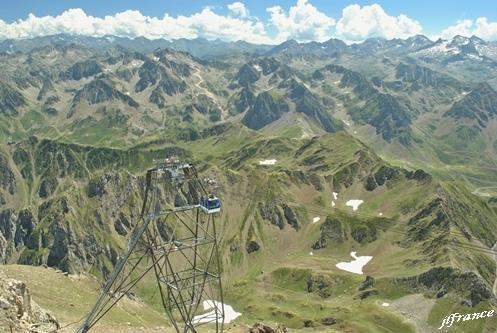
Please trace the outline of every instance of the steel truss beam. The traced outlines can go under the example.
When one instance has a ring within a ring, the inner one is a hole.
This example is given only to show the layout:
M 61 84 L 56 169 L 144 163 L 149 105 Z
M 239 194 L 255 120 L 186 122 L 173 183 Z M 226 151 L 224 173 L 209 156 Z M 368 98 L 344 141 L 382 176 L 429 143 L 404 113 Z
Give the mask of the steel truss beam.
M 217 333 L 223 332 L 224 316 L 224 306 L 218 244 L 214 214 L 204 213 L 199 205 L 200 195 L 207 195 L 194 167 L 187 164 L 182 164 L 174 169 L 167 165 L 160 165 L 146 173 L 146 187 L 140 220 L 135 226 L 128 241 L 127 246 L 115 265 L 94 305 L 77 332 L 86 333 L 124 297 L 132 295 L 132 289 L 152 271 L 155 276 L 157 291 L 167 316 L 177 333 L 197 332 L 197 327 L 202 324 L 214 324 Z M 161 197 L 163 188 L 177 194 L 186 187 L 192 202 L 179 207 L 169 207 Z M 165 238 L 160 232 L 157 224 L 159 219 L 173 229 Z

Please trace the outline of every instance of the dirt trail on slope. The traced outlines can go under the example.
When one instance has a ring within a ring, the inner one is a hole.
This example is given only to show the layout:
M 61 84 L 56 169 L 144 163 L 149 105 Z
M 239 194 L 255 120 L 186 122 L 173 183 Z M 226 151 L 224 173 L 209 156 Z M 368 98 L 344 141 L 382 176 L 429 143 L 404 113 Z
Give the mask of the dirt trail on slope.
M 199 80 L 195 85 L 198 89 L 202 91 L 205 95 L 211 99 L 214 103 L 221 111 L 223 115 L 224 116 L 228 115 L 227 114 L 226 110 L 219 104 L 218 100 L 216 95 L 215 95 L 206 88 L 202 86 L 205 80 L 203 78 L 200 74 L 200 69 L 196 66 L 194 65 L 193 67 L 196 71 L 192 74 L 197 77 Z

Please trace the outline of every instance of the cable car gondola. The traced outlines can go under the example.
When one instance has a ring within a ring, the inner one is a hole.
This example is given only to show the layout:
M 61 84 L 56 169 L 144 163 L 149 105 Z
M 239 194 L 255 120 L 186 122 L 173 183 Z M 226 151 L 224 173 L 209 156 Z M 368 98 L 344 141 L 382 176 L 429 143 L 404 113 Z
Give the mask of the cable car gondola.
M 209 214 L 218 213 L 220 210 L 221 206 L 221 202 L 219 198 L 212 194 L 211 194 L 207 197 L 202 197 L 200 201 L 200 207 L 205 213 Z

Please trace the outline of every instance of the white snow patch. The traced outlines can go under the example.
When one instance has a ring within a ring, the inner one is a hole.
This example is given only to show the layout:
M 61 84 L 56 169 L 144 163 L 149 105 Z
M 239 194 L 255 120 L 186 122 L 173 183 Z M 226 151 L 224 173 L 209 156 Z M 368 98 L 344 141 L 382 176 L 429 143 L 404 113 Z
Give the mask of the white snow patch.
M 352 199 L 354 200 L 349 200 L 346 202 L 346 206 L 348 206 L 352 207 L 353 211 L 356 211 L 358 208 L 364 201 L 359 199 Z
M 134 68 L 141 66 L 144 62 L 139 60 L 134 60 L 129 63 L 129 67 Z
M 312 221 L 312 223 L 316 223 L 320 221 L 320 217 L 314 217 Z
M 337 200 L 338 196 L 338 193 L 336 192 L 332 192 L 332 193 L 334 200 Z
M 153 58 L 154 61 L 159 61 L 160 58 L 155 56 Z
M 258 64 L 254 64 L 253 66 L 256 71 L 261 72 L 262 72 L 262 69 L 260 65 Z
M 217 308 L 220 320 L 220 314 L 223 304 L 223 303 L 216 301 L 211 300 L 207 300 L 203 302 L 203 307 L 205 311 L 210 310 L 212 311 L 199 315 L 195 316 L 193 319 L 193 323 L 197 324 L 204 323 L 208 323 L 216 320 L 216 308 Z M 225 319 L 224 320 L 225 323 L 229 323 L 234 320 L 242 314 L 237 312 L 230 305 L 224 304 Z
M 342 262 L 335 264 L 338 269 L 353 273 L 362 275 L 363 274 L 362 270 L 365 265 L 374 257 L 370 256 L 360 256 L 358 257 L 356 256 L 357 252 L 351 252 L 350 255 L 355 259 L 349 262 Z
M 332 201 L 331 203 L 332 207 L 335 207 L 336 203 L 335 205 L 335 201 Z
M 277 161 L 276 159 L 265 159 L 267 160 L 263 160 L 259 161 L 259 165 L 275 165 Z

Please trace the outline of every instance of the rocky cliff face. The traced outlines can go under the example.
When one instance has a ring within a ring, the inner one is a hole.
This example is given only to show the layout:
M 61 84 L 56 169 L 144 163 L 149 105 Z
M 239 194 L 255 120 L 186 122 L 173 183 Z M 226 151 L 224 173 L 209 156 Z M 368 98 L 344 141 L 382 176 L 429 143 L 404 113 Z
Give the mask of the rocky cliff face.
M 474 307 L 483 301 L 490 300 L 495 301 L 495 296 L 490 286 L 479 276 L 473 272 L 466 272 L 450 267 L 436 267 L 417 276 L 399 279 L 394 280 L 396 283 L 403 284 L 413 288 L 423 288 L 431 292 L 439 298 L 450 292 L 452 292 L 462 298 L 462 303 Z
M 101 66 L 94 60 L 85 60 L 87 61 L 78 62 L 71 66 L 64 72 L 61 74 L 61 78 L 65 80 L 78 80 L 92 76 L 93 76 L 102 72 Z
M 0 114 L 7 114 L 14 115 L 18 113 L 17 108 L 26 104 L 26 101 L 22 94 L 20 93 L 7 83 L 0 81 Z
M 256 98 L 253 105 L 247 112 L 243 118 L 242 123 L 248 127 L 254 129 L 259 129 L 272 122 L 280 118 L 284 113 L 289 111 L 289 108 L 285 101 L 281 100 L 267 92 L 261 92 Z
M 487 127 L 489 121 L 497 115 L 497 93 L 490 85 L 483 83 L 479 85 L 467 95 L 459 101 L 454 104 L 449 111 L 446 112 L 444 116 L 453 118 L 461 121 L 462 120 L 470 121 L 479 131 Z
M 0 155 L 0 188 L 2 188 L 12 194 L 15 192 L 16 184 L 15 177 L 12 171 L 9 167 L 7 161 L 7 160 L 4 156 Z
M 90 104 L 90 105 L 99 103 L 104 102 L 114 101 L 115 100 L 123 102 L 128 105 L 135 108 L 139 106 L 137 102 L 127 95 L 113 87 L 112 83 L 106 80 L 102 79 L 96 79 L 87 84 L 80 90 L 74 95 L 73 101 L 73 105 L 82 102 L 86 102 Z
M 59 324 L 55 317 L 38 306 L 31 298 L 30 292 L 24 282 L 6 278 L 0 275 L 0 332 L 31 333 L 47 333 L 59 329 Z
M 120 243 L 138 217 L 141 206 L 141 197 L 144 183 L 141 176 L 136 177 L 122 170 L 106 171 L 113 163 L 123 163 L 129 166 L 141 160 L 150 161 L 151 157 L 141 158 L 140 154 L 150 155 L 151 151 L 138 149 L 133 153 L 111 149 L 97 149 L 76 145 L 58 143 L 48 140 L 39 140 L 34 137 L 11 148 L 13 164 L 9 165 L 6 158 L 0 155 L 1 169 L 6 176 L 1 178 L 0 193 L 6 193 L 7 199 L 16 201 L 12 208 L 1 207 L 0 212 L 0 263 L 19 263 L 33 265 L 46 265 L 58 268 L 67 272 L 82 272 L 91 269 L 106 275 L 116 261 Z M 13 172 L 16 168 L 21 176 L 18 181 L 24 187 L 32 189 L 34 195 L 29 198 L 21 198 Z M 191 202 L 193 196 L 186 191 L 176 199 Z M 161 151 L 157 156 L 165 156 L 172 152 Z M 168 202 L 175 200 L 169 195 Z M 19 203 L 28 202 L 24 206 Z

